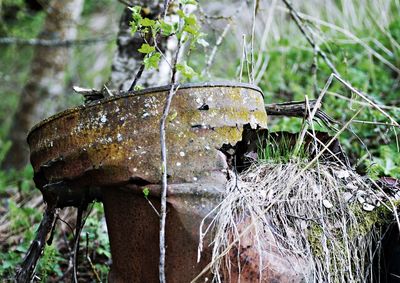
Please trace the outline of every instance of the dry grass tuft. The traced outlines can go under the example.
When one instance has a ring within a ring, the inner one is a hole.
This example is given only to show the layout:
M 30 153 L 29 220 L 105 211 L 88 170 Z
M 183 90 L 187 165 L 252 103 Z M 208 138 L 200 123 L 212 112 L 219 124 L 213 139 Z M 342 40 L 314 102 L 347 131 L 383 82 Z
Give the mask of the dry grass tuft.
M 260 163 L 252 165 L 247 171 L 232 179 L 227 183 L 226 192 L 222 201 L 207 217 L 212 217 L 211 224 L 200 226 L 201 244 L 206 234 L 212 234 L 213 259 L 210 268 L 214 275 L 214 282 L 228 282 L 223 271 L 238 265 L 240 261 L 232 263 L 232 251 L 240 248 L 240 241 L 245 241 L 246 233 L 250 232 L 255 239 L 253 243 L 259 255 L 259 273 L 271 273 L 271 266 L 261 255 L 271 250 L 289 260 L 295 259 L 293 265 L 302 276 L 306 282 L 364 282 L 372 279 L 372 261 L 379 253 L 380 245 L 375 245 L 382 238 L 378 223 L 382 223 L 384 216 L 389 219 L 388 209 L 381 200 L 383 196 L 369 185 L 366 179 L 351 171 L 334 164 L 319 164 L 311 167 L 304 171 L 305 163 L 292 161 L 285 164 L 279 163 Z M 251 229 L 242 229 L 243 225 L 252 226 Z M 240 265 L 236 270 L 241 270 Z

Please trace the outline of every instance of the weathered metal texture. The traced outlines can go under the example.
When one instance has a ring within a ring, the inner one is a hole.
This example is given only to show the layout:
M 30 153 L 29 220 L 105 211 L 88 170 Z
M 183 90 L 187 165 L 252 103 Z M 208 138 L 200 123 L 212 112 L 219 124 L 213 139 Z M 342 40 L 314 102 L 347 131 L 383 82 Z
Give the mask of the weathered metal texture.
M 103 100 L 93 105 L 83 106 L 65 111 L 44 121 L 33 128 L 28 137 L 31 153 L 31 162 L 34 168 L 36 185 L 44 192 L 48 186 L 43 189 L 46 184 L 68 183 L 68 193 L 62 197 L 79 199 L 81 190 L 86 186 L 95 187 L 111 186 L 129 183 L 159 183 L 161 174 L 160 165 L 159 124 L 169 87 L 150 89 Z M 267 118 L 260 89 L 244 84 L 203 84 L 201 85 L 182 85 L 178 90 L 172 102 L 167 128 L 168 170 L 170 183 L 194 182 L 199 178 L 223 167 L 225 160 L 218 150 L 224 144 L 234 144 L 242 138 L 243 125 L 249 124 L 254 128 L 258 127 L 267 128 Z M 57 187 L 53 189 L 57 195 Z
M 64 200 L 59 205 L 77 205 L 84 198 L 89 201 L 92 188 L 101 187 L 101 196 L 105 206 L 106 217 L 110 239 L 113 264 L 109 277 L 111 282 L 158 282 L 158 268 L 159 252 L 158 247 L 159 219 L 141 192 L 145 184 L 150 190 L 150 201 L 159 208 L 159 200 L 161 172 L 160 165 L 159 124 L 169 87 L 157 88 L 104 100 L 96 104 L 69 110 L 52 117 L 33 128 L 28 138 L 36 183 L 46 197 L 55 195 Z M 219 149 L 225 144 L 234 145 L 241 140 L 244 125 L 249 125 L 253 128 L 267 128 L 267 118 L 261 93 L 258 89 L 248 85 L 208 84 L 202 85 L 185 85 L 180 87 L 172 102 L 167 128 L 168 168 L 169 177 L 167 226 L 166 231 L 167 251 L 166 270 L 168 282 L 188 282 L 198 274 L 210 260 L 210 252 L 206 248 L 201 261 L 197 264 L 197 251 L 200 222 L 219 201 L 224 189 L 227 168 L 226 157 Z
M 139 197 L 130 190 L 111 188 L 103 188 L 104 203 L 111 248 L 113 262 L 109 276 L 109 283 L 142 282 L 159 282 L 158 276 L 159 250 L 159 218 L 144 197 Z M 166 232 L 166 272 L 167 282 L 184 283 L 189 282 L 199 274 L 210 261 L 210 251 L 206 249 L 198 264 L 197 260 L 198 236 L 199 223 L 201 219 L 194 214 L 184 215 L 169 203 L 168 208 Z M 150 202 L 159 210 L 161 201 L 156 197 L 149 197 Z M 192 228 L 188 230 L 187 223 L 183 223 L 182 218 L 189 217 L 193 216 L 190 224 Z M 210 274 L 206 274 L 201 282 L 205 281 L 205 277 L 211 278 Z M 185 198 L 181 199 L 183 205 Z

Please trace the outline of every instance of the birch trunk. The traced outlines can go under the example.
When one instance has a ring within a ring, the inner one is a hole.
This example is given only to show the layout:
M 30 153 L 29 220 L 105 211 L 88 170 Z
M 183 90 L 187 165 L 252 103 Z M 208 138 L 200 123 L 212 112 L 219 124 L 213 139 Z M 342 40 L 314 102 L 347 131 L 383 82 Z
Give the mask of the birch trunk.
M 3 165 L 7 169 L 12 168 L 21 169 L 27 164 L 29 154 L 26 142 L 26 136 L 31 127 L 36 123 L 46 117 L 55 113 L 63 100 L 63 96 L 65 93 L 65 71 L 71 58 L 71 50 L 67 47 L 56 47 L 36 46 L 33 59 L 31 65 L 31 69 L 28 81 L 23 88 L 17 110 L 10 129 L 9 138 L 12 142 L 12 146 L 7 155 Z M 42 39 L 72 40 L 76 38 L 77 30 L 77 25 L 83 6 L 83 0 L 51 0 L 48 6 L 47 16 L 40 37 Z
M 111 76 L 110 81 L 110 88 L 122 90 L 128 90 L 135 77 L 137 72 L 141 65 L 143 55 L 137 51 L 145 41 L 136 33 L 133 37 L 130 31 L 131 11 L 125 8 L 120 20 L 119 31 L 117 39 L 117 50 L 113 59 Z M 167 60 L 160 60 L 160 65 L 158 70 L 144 71 L 138 84 L 144 87 L 148 87 L 164 85 L 170 83 L 171 71 L 167 61 L 171 62 L 171 59 L 177 47 L 177 43 L 175 39 L 171 38 L 158 43 L 160 48 L 164 54 Z M 151 0 L 144 0 L 142 1 L 132 1 L 132 6 L 141 6 L 145 17 L 151 18 L 155 18 L 159 15 L 163 8 L 163 1 Z

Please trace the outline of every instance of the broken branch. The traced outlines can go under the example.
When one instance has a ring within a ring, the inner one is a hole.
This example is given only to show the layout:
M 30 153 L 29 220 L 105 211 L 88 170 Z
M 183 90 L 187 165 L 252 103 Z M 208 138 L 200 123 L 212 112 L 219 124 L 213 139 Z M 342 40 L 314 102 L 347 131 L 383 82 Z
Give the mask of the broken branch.
M 20 269 L 17 270 L 15 278 L 16 282 L 21 283 L 29 282 L 32 280 L 38 261 L 40 257 L 43 252 L 45 245 L 51 237 L 56 218 L 57 210 L 55 204 L 48 204 L 42 220 L 37 231 L 35 239 L 30 246 L 28 251 L 21 265 Z

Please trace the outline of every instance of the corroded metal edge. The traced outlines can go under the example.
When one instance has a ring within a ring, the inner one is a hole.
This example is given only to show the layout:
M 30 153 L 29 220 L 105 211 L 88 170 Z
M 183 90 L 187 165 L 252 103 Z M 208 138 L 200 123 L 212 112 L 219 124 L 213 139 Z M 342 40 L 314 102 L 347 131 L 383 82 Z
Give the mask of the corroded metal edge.
M 104 104 L 113 101 L 131 96 L 145 95 L 149 93 L 156 92 L 168 91 L 171 87 L 171 85 L 167 85 L 163 86 L 147 88 L 142 90 L 129 92 L 122 92 L 116 96 L 102 99 L 90 104 L 85 104 L 75 107 L 67 109 L 45 119 L 33 126 L 27 135 L 27 140 L 29 140 L 29 136 L 35 131 L 45 124 L 50 122 L 59 118 L 84 109 L 88 109 L 100 104 Z M 195 83 L 175 84 L 181 89 L 198 88 L 221 87 L 244 88 L 251 89 L 257 91 L 264 97 L 262 90 L 257 86 L 252 84 L 235 82 L 207 82 L 203 83 Z

